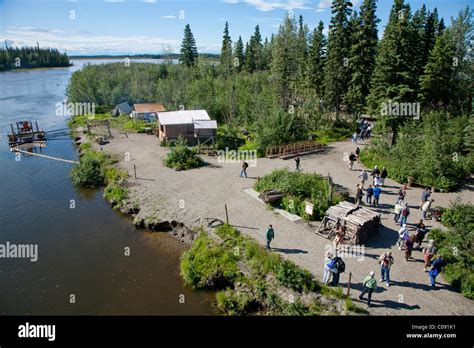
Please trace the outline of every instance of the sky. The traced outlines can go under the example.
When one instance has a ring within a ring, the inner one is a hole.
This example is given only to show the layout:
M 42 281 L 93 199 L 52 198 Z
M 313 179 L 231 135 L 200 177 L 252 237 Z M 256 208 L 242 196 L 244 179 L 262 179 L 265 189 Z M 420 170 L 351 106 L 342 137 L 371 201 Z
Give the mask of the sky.
M 301 14 L 311 30 L 322 20 L 326 26 L 326 33 L 331 14 L 331 0 L 127 0 L 0 0 L 0 42 L 7 42 L 9 46 L 34 45 L 38 42 L 41 47 L 55 47 L 71 55 L 132 54 L 179 52 L 184 26 L 190 24 L 200 53 L 218 53 L 220 49 L 225 21 L 229 22 L 230 34 L 234 42 L 241 36 L 244 41 L 248 40 L 254 31 L 255 26 L 259 25 L 263 37 L 270 37 L 272 33 L 276 33 L 285 15 L 290 11 L 296 18 Z M 451 23 L 450 17 L 456 17 L 458 12 L 470 3 L 470 0 L 405 0 L 411 7 L 413 12 L 424 3 L 431 10 L 436 7 L 447 24 Z M 382 33 L 394 0 L 378 0 L 377 16 L 382 20 L 379 24 L 379 37 Z M 353 0 L 354 10 L 358 10 L 362 0 Z

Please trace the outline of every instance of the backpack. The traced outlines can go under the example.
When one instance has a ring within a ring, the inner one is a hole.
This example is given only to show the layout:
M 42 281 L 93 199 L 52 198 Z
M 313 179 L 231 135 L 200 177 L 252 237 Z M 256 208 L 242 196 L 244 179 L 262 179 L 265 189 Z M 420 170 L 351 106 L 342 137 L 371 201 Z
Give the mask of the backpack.
M 409 214 L 410 213 L 408 209 L 406 207 L 404 210 L 403 208 L 402 215 L 402 216 L 407 217 Z
M 338 260 L 336 259 L 338 258 L 334 258 L 332 259 L 327 263 L 327 267 L 331 269 L 335 269 L 334 268 Z
M 345 265 L 344 261 L 340 258 L 337 258 L 336 269 L 338 272 L 339 273 L 343 273 L 345 270 Z

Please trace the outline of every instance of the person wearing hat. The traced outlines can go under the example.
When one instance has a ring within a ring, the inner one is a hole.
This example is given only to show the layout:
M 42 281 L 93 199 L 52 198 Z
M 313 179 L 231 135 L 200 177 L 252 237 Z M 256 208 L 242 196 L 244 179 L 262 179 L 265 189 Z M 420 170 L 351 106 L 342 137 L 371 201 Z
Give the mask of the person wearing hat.
M 363 288 L 358 300 L 362 300 L 364 295 L 368 292 L 368 299 L 367 304 L 369 308 L 371 305 L 371 297 L 373 292 L 377 287 L 377 283 L 375 277 L 374 278 L 375 272 L 371 271 L 369 275 L 364 279 L 363 284 Z
M 409 233 L 406 224 L 403 224 L 398 233 L 399 235 L 397 243 L 399 251 L 400 250 L 402 250 L 402 246 L 403 248 L 405 242 L 409 237 Z
M 324 285 L 328 285 L 332 273 L 332 269 L 329 267 L 331 262 L 333 258 L 333 254 L 329 251 L 328 251 L 324 260 L 324 264 L 323 273 L 324 271 L 323 278 L 323 283 Z
M 430 264 L 430 262 L 437 250 L 435 246 L 435 241 L 432 239 L 430 239 L 428 244 L 423 250 L 424 270 L 426 272 L 428 272 L 428 268 Z

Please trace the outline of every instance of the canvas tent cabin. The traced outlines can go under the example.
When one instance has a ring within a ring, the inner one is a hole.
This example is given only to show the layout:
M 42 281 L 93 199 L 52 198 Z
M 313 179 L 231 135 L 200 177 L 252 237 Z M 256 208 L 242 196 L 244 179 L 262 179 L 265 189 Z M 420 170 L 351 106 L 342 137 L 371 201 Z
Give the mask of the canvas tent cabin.
M 133 108 L 126 102 L 116 105 L 112 111 L 112 115 L 113 117 L 117 117 L 126 114 L 124 115 L 128 115 L 132 112 Z
M 143 103 L 141 104 L 134 104 L 133 109 L 130 115 L 133 119 L 149 122 L 156 122 L 159 111 L 160 112 L 166 111 L 163 105 L 158 103 Z
M 207 142 L 215 138 L 217 130 L 217 122 L 211 119 L 205 110 L 181 110 L 183 111 L 163 112 L 158 112 L 158 125 L 157 136 L 162 140 L 171 141 L 176 139 L 181 136 L 187 140 L 188 144 L 192 145 Z

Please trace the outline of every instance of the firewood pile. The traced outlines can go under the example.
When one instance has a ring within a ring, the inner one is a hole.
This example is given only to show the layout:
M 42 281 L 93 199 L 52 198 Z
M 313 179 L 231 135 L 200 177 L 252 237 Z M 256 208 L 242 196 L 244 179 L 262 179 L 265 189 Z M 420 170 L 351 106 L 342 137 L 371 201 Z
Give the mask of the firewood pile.
M 273 203 L 281 199 L 284 195 L 281 191 L 274 189 L 269 189 L 271 190 L 266 190 L 261 193 L 258 197 L 266 203 Z
M 338 225 L 345 226 L 346 230 L 344 241 L 345 244 L 362 244 L 377 233 L 380 225 L 380 214 L 368 209 L 362 207 L 358 207 L 351 203 L 344 201 L 337 205 L 329 208 L 318 229 L 317 233 L 329 239 L 334 239 Z

